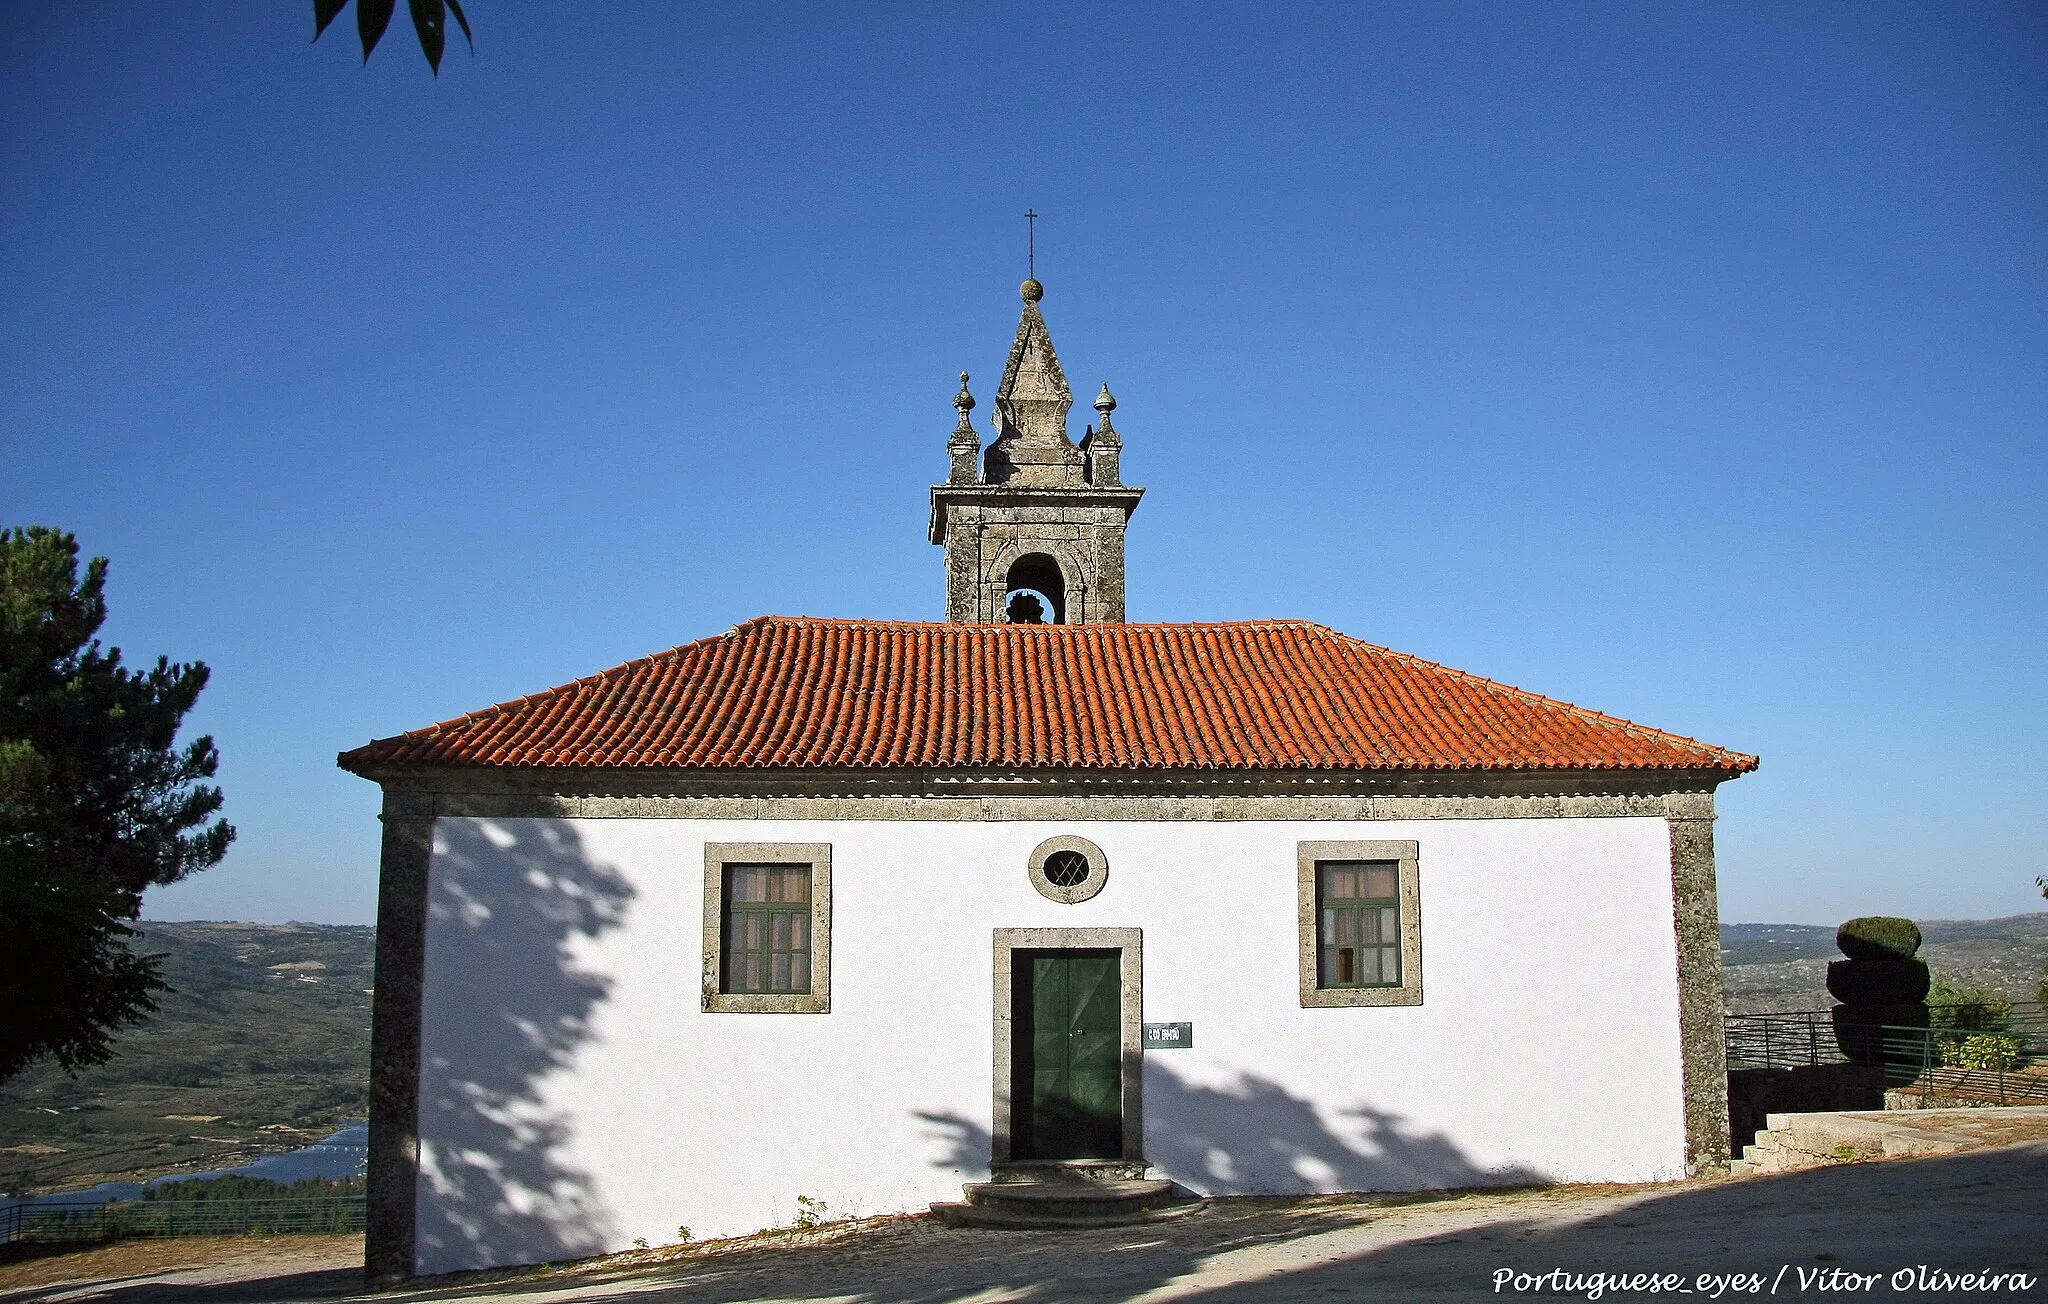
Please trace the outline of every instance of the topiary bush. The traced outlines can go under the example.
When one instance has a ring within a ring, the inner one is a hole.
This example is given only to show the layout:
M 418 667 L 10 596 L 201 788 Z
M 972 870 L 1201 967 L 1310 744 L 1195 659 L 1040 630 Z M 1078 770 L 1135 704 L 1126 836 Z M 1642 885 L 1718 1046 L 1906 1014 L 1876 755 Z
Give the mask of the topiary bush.
M 1829 963 L 1826 988 L 1838 1000 L 1850 1006 L 1923 1003 L 1931 987 L 1931 974 L 1925 962 L 1917 959 L 1846 959 Z
M 1913 921 L 1896 917 L 1858 917 L 1840 925 L 1835 940 L 1846 958 L 1828 965 L 1827 988 L 1841 1003 L 1830 1012 L 1837 1042 L 1845 1056 L 1857 1064 L 1886 1067 L 1895 1071 L 1917 1069 L 1930 1054 L 1924 1038 L 1909 1031 L 1888 1033 L 1883 1030 L 1927 1028 L 1930 1016 L 1924 1001 L 1932 981 L 1925 962 L 1915 958 L 1923 937 Z
M 1838 949 L 1852 960 L 1910 960 L 1915 956 L 1922 942 L 1922 934 L 1914 922 L 1906 918 L 1875 916 L 1850 919 L 1838 927 L 1836 938 Z
M 1839 1047 L 1850 1063 L 1890 1069 L 1889 1077 L 1896 1082 L 1911 1081 L 1933 1056 L 1926 1034 L 1915 1031 L 1927 1027 L 1928 1009 L 1922 1002 L 1891 1005 L 1836 1005 L 1831 1012 L 1834 1034 Z

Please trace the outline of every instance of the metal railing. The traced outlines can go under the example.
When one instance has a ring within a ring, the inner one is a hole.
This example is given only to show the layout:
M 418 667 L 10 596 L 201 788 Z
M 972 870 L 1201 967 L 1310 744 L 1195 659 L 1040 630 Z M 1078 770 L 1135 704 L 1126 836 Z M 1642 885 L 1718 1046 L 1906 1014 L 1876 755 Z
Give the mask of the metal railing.
M 1724 1043 L 1728 1070 L 1807 1067 L 1850 1062 L 1837 1045 L 1830 1016 L 1827 1011 L 1798 1011 L 1753 1015 L 1724 1015 Z
M 1804 1068 L 1860 1062 L 1883 1069 L 1887 1084 L 1920 1088 L 1923 1097 L 1985 1098 L 2004 1103 L 2048 1103 L 2048 1072 L 2027 1070 L 2048 1068 L 2048 1009 L 2037 1002 L 2001 1002 L 1993 1004 L 1929 1006 L 1929 1026 L 1863 1025 L 1846 1033 L 1860 1051 L 1857 1060 L 1844 1052 L 1830 1011 L 1798 1011 L 1768 1014 L 1724 1016 L 1726 1061 L 1730 1070 Z
M 348 1233 L 364 1229 L 364 1195 L 310 1195 L 261 1198 L 155 1199 L 119 1201 L 101 1199 L 50 1197 L 18 1197 L 0 1203 L 0 1244 L 113 1240 L 129 1238 L 216 1235 Z

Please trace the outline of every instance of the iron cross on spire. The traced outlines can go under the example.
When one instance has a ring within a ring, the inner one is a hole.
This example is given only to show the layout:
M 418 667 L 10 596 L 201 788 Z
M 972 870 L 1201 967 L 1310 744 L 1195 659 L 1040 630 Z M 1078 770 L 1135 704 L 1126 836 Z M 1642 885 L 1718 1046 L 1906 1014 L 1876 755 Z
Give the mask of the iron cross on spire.
M 1027 274 L 1030 278 L 1035 279 L 1035 220 L 1038 215 L 1034 210 L 1027 210 Z

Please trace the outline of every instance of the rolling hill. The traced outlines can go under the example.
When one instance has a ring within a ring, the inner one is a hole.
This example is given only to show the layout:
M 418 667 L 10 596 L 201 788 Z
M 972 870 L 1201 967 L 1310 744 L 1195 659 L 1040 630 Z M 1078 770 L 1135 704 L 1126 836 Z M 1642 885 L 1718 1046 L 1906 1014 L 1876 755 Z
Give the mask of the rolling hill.
M 367 1117 L 370 1009 L 375 929 L 368 927 L 218 923 L 150 923 L 136 947 L 164 956 L 163 973 L 173 987 L 154 1017 L 117 1038 L 115 1058 L 70 1078 L 52 1064 L 35 1066 L 0 1087 L 0 1190 L 73 1188 L 109 1177 L 137 1177 L 228 1166 L 309 1143 L 343 1123 Z

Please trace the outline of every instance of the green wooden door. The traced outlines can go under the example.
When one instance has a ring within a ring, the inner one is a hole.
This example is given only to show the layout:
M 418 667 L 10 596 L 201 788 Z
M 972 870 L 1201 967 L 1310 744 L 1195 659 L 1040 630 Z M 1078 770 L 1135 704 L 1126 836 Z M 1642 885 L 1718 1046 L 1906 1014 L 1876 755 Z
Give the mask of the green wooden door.
M 1114 951 L 1019 952 L 1014 972 L 1022 977 L 1013 1013 L 1014 1051 L 1018 1069 L 1013 1098 L 1013 1153 L 1019 1158 L 1052 1159 L 1119 1158 L 1122 1152 L 1122 1056 L 1120 954 Z

